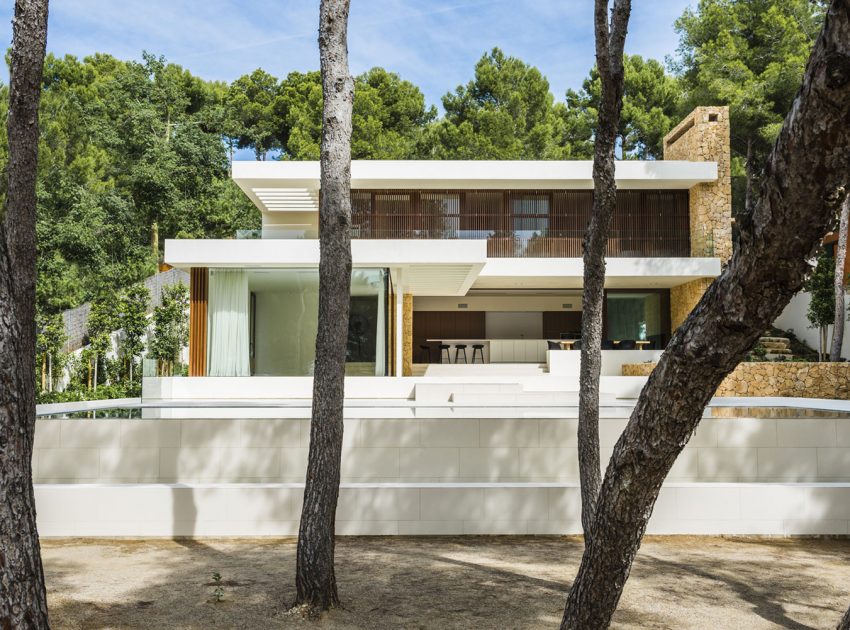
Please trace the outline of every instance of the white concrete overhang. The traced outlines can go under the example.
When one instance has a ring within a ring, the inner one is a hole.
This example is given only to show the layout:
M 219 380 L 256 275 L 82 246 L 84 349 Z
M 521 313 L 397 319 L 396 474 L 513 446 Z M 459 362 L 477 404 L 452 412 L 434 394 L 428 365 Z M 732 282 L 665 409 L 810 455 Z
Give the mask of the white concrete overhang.
M 532 291 L 536 289 L 581 289 L 583 282 L 583 261 L 579 258 L 552 258 L 544 259 L 490 258 L 472 286 L 472 290 L 517 289 Z M 671 288 L 696 279 L 717 277 L 721 270 L 720 260 L 716 258 L 606 258 L 606 288 Z
M 439 296 L 464 296 L 486 263 L 487 240 L 352 240 L 352 263 L 354 267 L 390 268 L 396 277 L 401 279 L 401 290 L 416 295 Z M 165 241 L 164 261 L 169 265 L 186 270 L 192 267 L 227 268 L 317 268 L 319 263 L 319 240 L 258 239 L 254 240 L 177 239 Z
M 442 190 L 473 189 L 593 189 L 592 161 L 488 161 L 354 160 L 351 166 L 351 185 L 353 189 L 419 189 Z M 320 169 L 318 161 L 234 161 L 231 175 L 237 184 L 263 212 L 317 212 Z M 625 160 L 616 162 L 616 178 L 618 189 L 689 189 L 696 184 L 715 181 L 717 177 L 717 162 Z

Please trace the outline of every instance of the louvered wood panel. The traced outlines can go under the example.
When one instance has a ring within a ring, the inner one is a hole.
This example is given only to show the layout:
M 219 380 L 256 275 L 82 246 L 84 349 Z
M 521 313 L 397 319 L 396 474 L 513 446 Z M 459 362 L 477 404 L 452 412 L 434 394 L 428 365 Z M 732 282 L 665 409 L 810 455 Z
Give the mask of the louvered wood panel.
M 208 268 L 195 268 L 190 269 L 190 304 L 189 335 L 189 376 L 204 376 L 206 372 L 207 340 L 208 281 Z

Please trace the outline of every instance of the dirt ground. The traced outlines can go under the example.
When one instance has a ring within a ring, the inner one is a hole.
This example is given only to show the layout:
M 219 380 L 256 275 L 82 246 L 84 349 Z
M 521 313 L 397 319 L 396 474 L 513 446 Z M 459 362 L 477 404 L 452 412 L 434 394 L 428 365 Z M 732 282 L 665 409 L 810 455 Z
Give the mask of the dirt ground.
M 557 628 L 568 587 L 579 563 L 582 544 L 577 538 L 529 537 L 339 538 L 337 545 L 337 574 L 343 606 L 314 622 L 286 612 L 294 596 L 294 539 L 177 541 L 165 540 L 43 540 L 43 553 L 52 625 L 58 629 L 128 628 L 255 629 L 294 627 L 339 628 Z M 616 628 L 804 629 L 834 627 L 850 601 L 850 540 L 677 538 L 646 538 L 613 622 Z M 222 574 L 222 601 L 214 602 L 212 573 Z

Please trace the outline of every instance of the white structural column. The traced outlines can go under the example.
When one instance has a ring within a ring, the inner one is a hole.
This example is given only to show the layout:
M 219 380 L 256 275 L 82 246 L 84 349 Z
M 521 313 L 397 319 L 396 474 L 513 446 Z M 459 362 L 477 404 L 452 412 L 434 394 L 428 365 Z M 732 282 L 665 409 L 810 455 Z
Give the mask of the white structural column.
M 393 275 L 395 279 L 395 330 L 394 339 L 395 349 L 394 353 L 395 363 L 395 375 L 400 378 L 403 374 L 403 346 L 404 342 L 403 329 L 404 310 L 403 312 L 404 296 L 403 273 L 402 269 L 395 269 Z

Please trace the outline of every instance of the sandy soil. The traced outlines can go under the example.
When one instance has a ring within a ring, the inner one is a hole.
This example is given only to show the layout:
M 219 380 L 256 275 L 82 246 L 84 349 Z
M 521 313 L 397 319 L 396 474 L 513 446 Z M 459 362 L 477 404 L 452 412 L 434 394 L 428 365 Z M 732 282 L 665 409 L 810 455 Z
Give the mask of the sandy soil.
M 58 629 L 128 628 L 257 629 L 291 627 L 346 628 L 552 628 L 558 626 L 568 584 L 576 572 L 582 545 L 579 539 L 531 537 L 397 538 L 340 538 L 337 544 L 337 569 L 343 606 L 316 622 L 286 613 L 294 594 L 294 539 L 178 541 L 164 540 L 52 540 L 42 543 L 52 625 Z M 850 540 L 679 538 L 647 538 L 636 563 L 613 624 L 619 628 L 722 628 L 741 629 L 834 627 L 850 600 Z M 212 573 L 221 573 L 224 593 L 222 602 L 214 602 Z

